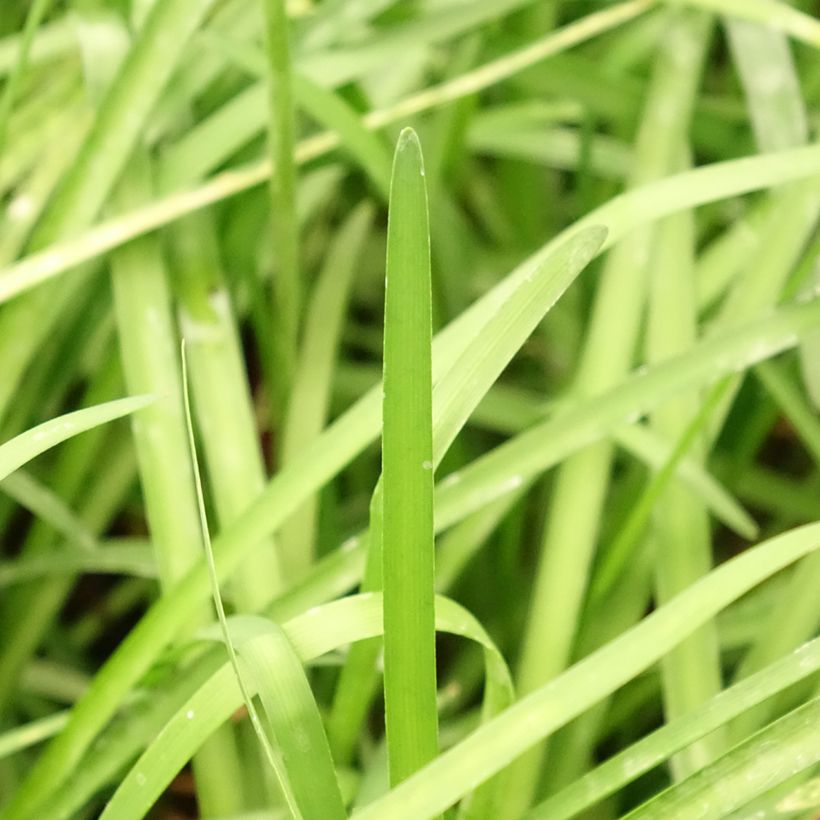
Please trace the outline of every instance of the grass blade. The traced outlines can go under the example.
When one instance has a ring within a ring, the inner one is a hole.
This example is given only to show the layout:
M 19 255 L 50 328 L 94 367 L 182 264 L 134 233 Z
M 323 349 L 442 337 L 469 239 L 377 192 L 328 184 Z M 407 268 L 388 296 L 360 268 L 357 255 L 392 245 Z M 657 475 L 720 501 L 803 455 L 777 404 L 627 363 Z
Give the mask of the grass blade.
M 391 174 L 391 158 L 383 140 L 372 131 L 367 129 L 358 115 L 340 96 L 326 89 L 306 76 L 298 74 L 294 78 L 294 90 L 299 104 L 314 119 L 330 131 L 338 134 L 341 145 L 348 151 L 353 159 L 361 166 L 385 201 L 388 199 Z
M 0 562 L 0 588 L 22 583 L 45 576 L 56 575 L 72 575 L 78 572 L 123 574 L 149 578 L 157 578 L 156 562 L 150 546 L 146 544 L 106 544 L 95 550 L 78 552 L 63 555 L 26 558 L 11 562 Z
M 768 27 L 781 31 L 809 45 L 820 48 L 820 21 L 810 15 L 796 9 L 779 0 L 667 0 L 667 2 L 682 5 L 691 5 L 752 22 L 762 23 Z
M 385 713 L 391 784 L 399 783 L 434 757 L 438 749 L 437 724 L 434 607 L 433 471 L 430 240 L 423 161 L 418 136 L 410 129 L 403 129 L 396 148 L 391 181 L 385 289 L 384 382 L 382 456 L 384 498 L 383 529 L 383 568 L 385 655 Z
M 70 543 L 86 551 L 95 550 L 98 546 L 97 539 L 85 524 L 63 500 L 60 496 L 28 473 L 17 471 L 0 482 L 0 489 L 11 497 L 19 504 L 37 516 L 44 522 L 50 525 L 54 531 L 63 535 Z
M 322 719 L 300 659 L 282 627 L 267 621 L 265 634 L 240 646 L 239 653 L 250 668 L 255 687 L 264 706 L 267 719 L 283 760 L 295 804 L 294 815 L 309 820 L 345 820 L 346 814 Z
M 60 443 L 74 436 L 110 421 L 126 416 L 151 405 L 154 401 L 154 397 L 141 395 L 120 399 L 69 413 L 41 424 L 0 445 L 0 481 L 29 461 Z
M 281 757 L 275 753 L 263 728 L 254 704 L 250 690 L 244 678 L 228 626 L 216 571 L 204 502 L 200 473 L 192 423 L 184 340 L 181 347 L 182 369 L 182 388 L 187 438 L 196 493 L 198 514 L 213 600 L 223 642 L 229 657 L 231 668 L 258 740 L 276 776 L 283 795 L 294 816 L 298 816 L 294 796 L 290 787 Z M 188 716 L 191 720 L 196 714 L 192 712 Z
M 693 283 L 695 248 L 695 225 L 691 214 L 681 214 L 666 220 L 659 226 L 655 249 L 654 275 L 650 291 L 650 316 L 647 337 L 647 359 L 657 361 L 692 348 L 697 336 L 697 316 Z M 655 555 L 655 585 L 657 602 L 663 603 L 707 573 L 712 564 L 712 544 L 710 523 L 705 506 L 686 489 L 673 483 L 661 495 L 655 507 L 652 535 L 658 545 Z M 661 664 L 665 716 L 670 720 L 687 713 L 720 691 L 722 684 L 721 661 L 715 624 L 707 624 L 668 655 Z M 686 430 L 701 410 L 701 398 L 696 394 L 681 397 L 660 407 L 652 416 L 652 425 L 665 436 L 675 438 L 686 435 Z M 724 731 L 719 730 L 685 750 L 674 758 L 671 768 L 678 778 L 695 771 L 726 750 L 729 741 Z M 701 462 L 705 459 L 705 429 L 699 425 L 699 434 L 693 442 L 692 455 Z M 729 385 L 718 385 L 708 403 L 714 405 L 714 396 L 724 397 Z
M 286 465 L 299 458 L 307 446 L 319 436 L 327 421 L 333 373 L 344 319 L 356 270 L 356 262 L 371 228 L 373 219 L 372 208 L 366 203 L 355 210 L 342 226 L 330 247 L 307 306 L 304 337 L 282 435 L 282 463 Z M 315 555 L 315 534 L 318 499 L 312 499 L 282 528 L 281 541 L 286 547 L 285 559 L 289 577 L 300 577 L 312 562 Z
M 268 79 L 270 100 L 268 137 L 270 145 L 271 165 L 276 170 L 271 176 L 271 191 L 273 238 L 276 255 L 276 274 L 274 278 L 274 314 L 281 329 L 276 338 L 279 363 L 279 380 L 277 384 L 269 385 L 277 418 L 281 418 L 295 369 L 302 305 L 302 286 L 299 257 L 299 227 L 296 209 L 296 167 L 294 159 L 295 127 L 288 21 L 284 0 L 263 0 L 266 25 L 266 45 L 269 64 Z
M 156 236 L 148 236 L 120 249 L 112 260 L 112 287 L 124 377 L 130 391 L 139 392 L 148 389 L 161 397 L 132 428 L 147 519 L 158 567 L 161 590 L 169 590 L 201 557 L 201 539 L 196 490 L 190 468 L 180 367 L 176 354 L 177 338 L 168 273 L 161 245 Z M 229 786 L 238 767 L 234 738 L 227 732 L 220 735 L 195 763 L 200 802 L 205 811 L 233 810 L 238 804 L 239 790 Z M 151 165 L 146 153 L 140 152 L 135 157 L 128 175 L 120 185 L 117 195 L 120 200 L 130 204 L 150 195 Z M 206 607 L 201 607 L 186 625 L 189 629 L 208 617 Z
M 211 214 L 194 214 L 173 226 L 174 271 L 181 330 L 187 341 L 187 355 L 196 416 L 202 439 L 210 486 L 221 527 L 230 526 L 265 488 L 266 473 L 255 422 L 251 391 L 245 368 L 237 318 L 220 266 L 219 251 L 213 238 L 215 223 Z M 255 611 L 273 598 L 282 587 L 284 581 L 278 544 L 269 537 L 257 549 L 253 565 L 241 568 L 234 579 L 232 587 L 237 606 L 244 611 Z
M 39 27 L 51 4 L 51 0 L 34 0 L 28 13 L 19 46 L 19 52 L 15 63 L 7 77 L 0 101 L 0 157 L 4 156 L 8 127 L 8 121 L 16 99 L 29 59 L 31 49 Z

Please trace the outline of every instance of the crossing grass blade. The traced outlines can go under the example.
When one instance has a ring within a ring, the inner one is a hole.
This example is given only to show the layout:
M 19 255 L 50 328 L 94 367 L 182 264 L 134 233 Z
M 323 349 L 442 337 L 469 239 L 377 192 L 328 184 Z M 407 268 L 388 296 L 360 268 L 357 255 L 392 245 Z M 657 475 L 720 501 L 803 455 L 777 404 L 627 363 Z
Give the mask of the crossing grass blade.
M 820 666 L 820 639 L 816 639 L 716 696 L 693 713 L 667 724 L 606 761 L 563 790 L 532 809 L 526 816 L 526 820 L 563 820 L 584 811 L 669 758 L 676 751 L 718 726 L 723 725 L 798 681 L 814 674 Z
M 641 374 L 636 374 L 597 400 L 588 400 L 583 406 L 571 405 L 568 411 L 531 428 L 454 473 L 441 486 L 436 501 L 437 527 L 445 528 L 489 502 L 518 487 L 535 473 L 553 466 L 569 454 L 608 435 L 625 421 L 640 415 L 681 390 L 692 389 L 709 384 L 732 372 L 743 371 L 758 356 L 764 359 L 797 345 L 800 335 L 808 332 L 820 311 L 820 301 L 813 304 L 781 309 L 776 321 L 762 320 L 739 330 L 700 344 L 686 353 Z M 796 334 L 795 319 L 801 325 Z
M 758 527 L 754 519 L 720 482 L 700 465 L 684 454 L 676 462 L 676 477 L 702 499 L 715 517 L 743 538 L 753 540 L 757 537 Z M 484 398 L 471 417 L 471 425 L 506 434 L 516 434 L 555 412 L 559 408 L 545 405 L 537 397 L 513 393 L 496 385 Z M 654 470 L 661 470 L 670 460 L 677 445 L 671 448 L 669 443 L 645 426 L 630 425 L 616 432 L 615 438 L 619 446 Z
M 631 629 L 545 685 L 519 701 L 384 796 L 354 814 L 355 820 L 373 820 L 386 816 L 400 820 L 414 820 L 435 815 L 483 780 L 500 771 L 533 745 L 649 666 L 727 605 L 779 570 L 809 554 L 820 546 L 820 525 L 814 524 L 771 539 L 716 569 Z M 812 742 L 817 743 L 816 729 L 812 734 Z M 498 795 L 504 806 L 507 795 Z
M 817 728 L 820 717 L 820 696 L 810 701 L 759 732 L 713 763 L 627 815 L 630 820 L 653 820 L 671 817 L 690 817 L 694 815 L 693 807 L 698 806 L 700 816 L 707 820 L 718 820 L 741 808 L 755 798 L 766 793 L 803 772 L 810 770 L 820 761 L 820 733 Z
M 434 757 L 438 748 L 434 608 L 433 453 L 432 362 L 431 348 L 432 324 L 429 224 L 422 152 L 416 133 L 404 128 L 399 137 L 394 158 L 390 194 L 385 285 L 384 380 L 382 452 L 383 510 L 384 669 L 385 715 L 391 783 L 399 783 Z

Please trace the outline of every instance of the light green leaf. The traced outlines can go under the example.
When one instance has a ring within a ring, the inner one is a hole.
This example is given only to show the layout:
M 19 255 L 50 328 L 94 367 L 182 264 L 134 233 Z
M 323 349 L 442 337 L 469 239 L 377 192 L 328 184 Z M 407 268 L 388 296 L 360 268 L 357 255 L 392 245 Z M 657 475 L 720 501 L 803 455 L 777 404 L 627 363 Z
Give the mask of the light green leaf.
M 0 445 L 0 481 L 37 456 L 69 438 L 107 422 L 130 414 L 151 404 L 154 399 L 150 396 L 134 396 L 75 411 L 43 423 Z

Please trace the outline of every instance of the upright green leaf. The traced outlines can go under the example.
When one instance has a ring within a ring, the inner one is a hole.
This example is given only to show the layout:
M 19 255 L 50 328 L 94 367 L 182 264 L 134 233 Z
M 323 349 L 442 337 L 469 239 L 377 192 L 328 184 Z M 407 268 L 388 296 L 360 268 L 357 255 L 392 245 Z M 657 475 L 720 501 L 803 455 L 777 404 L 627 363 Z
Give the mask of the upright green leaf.
M 263 0 L 266 25 L 266 42 L 269 66 L 268 78 L 269 94 L 269 138 L 272 173 L 271 178 L 271 193 L 273 236 L 276 264 L 273 307 L 278 327 L 276 351 L 278 355 L 278 379 L 276 384 L 268 385 L 274 399 L 274 417 L 281 417 L 295 369 L 302 305 L 302 289 L 299 256 L 299 228 L 296 210 L 296 167 L 294 158 L 295 126 L 289 34 L 285 0 Z
M 434 757 L 437 751 L 434 580 L 431 306 L 430 246 L 426 188 L 421 147 L 414 131 L 405 128 L 399 138 L 394 159 L 390 195 L 385 286 L 384 381 L 382 455 L 384 498 L 383 531 L 383 566 L 385 653 L 385 716 L 392 783 L 399 783 Z

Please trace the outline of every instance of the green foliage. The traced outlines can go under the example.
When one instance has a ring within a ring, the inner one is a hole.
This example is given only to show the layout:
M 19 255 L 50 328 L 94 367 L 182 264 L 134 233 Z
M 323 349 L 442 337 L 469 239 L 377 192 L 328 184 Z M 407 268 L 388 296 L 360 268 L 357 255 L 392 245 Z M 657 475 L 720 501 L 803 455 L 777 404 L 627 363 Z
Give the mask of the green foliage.
M 0 23 L 0 819 L 172 817 L 185 782 L 201 816 L 372 820 L 806 816 L 817 807 L 820 430 L 818 403 L 820 148 L 817 144 L 820 28 L 815 4 L 780 0 L 623 0 L 609 3 L 368 0 L 135 0 L 107 3 L 11 2 Z

